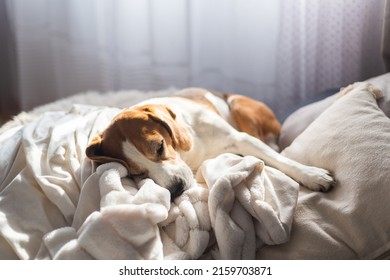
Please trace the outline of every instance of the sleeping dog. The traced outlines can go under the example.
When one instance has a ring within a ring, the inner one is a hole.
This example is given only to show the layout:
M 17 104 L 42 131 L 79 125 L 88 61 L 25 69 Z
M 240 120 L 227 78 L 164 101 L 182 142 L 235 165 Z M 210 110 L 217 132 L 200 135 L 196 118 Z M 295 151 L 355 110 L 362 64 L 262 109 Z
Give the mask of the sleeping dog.
M 193 175 L 203 161 L 217 156 L 223 153 L 233 153 L 245 156 L 250 155 L 257 157 L 262 160 L 268 165 L 275 167 L 303 185 L 314 191 L 326 191 L 334 184 L 334 180 L 328 171 L 320 168 L 304 165 L 283 156 L 275 150 L 276 142 L 280 129 L 280 125 L 273 113 L 266 105 L 250 98 L 234 94 L 226 95 L 199 88 L 191 88 L 180 91 L 177 95 L 169 97 L 150 99 L 124 110 L 115 117 L 110 125 L 102 132 L 94 138 L 86 150 L 86 155 L 91 159 L 99 163 L 114 161 L 119 162 L 126 167 L 130 176 L 135 179 L 152 178 L 156 183 L 170 191 L 172 200 L 190 187 L 194 179 Z

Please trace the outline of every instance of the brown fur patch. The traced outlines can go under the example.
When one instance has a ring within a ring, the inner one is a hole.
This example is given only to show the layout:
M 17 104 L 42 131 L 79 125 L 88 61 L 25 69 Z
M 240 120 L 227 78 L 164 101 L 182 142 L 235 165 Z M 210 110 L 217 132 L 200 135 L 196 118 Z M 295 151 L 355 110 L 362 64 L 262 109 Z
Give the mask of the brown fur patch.
M 144 106 L 134 107 L 123 111 L 115 117 L 110 125 L 102 133 L 95 137 L 91 143 L 87 148 L 86 153 L 89 158 L 98 162 L 103 163 L 111 161 L 116 161 L 125 165 L 131 174 L 141 174 L 147 172 L 138 167 L 133 161 L 125 156 L 122 148 L 123 142 L 128 141 L 132 143 L 137 149 L 141 153 L 151 160 L 155 162 L 172 159 L 176 156 L 175 149 L 187 151 L 191 148 L 192 142 L 189 133 L 186 128 L 176 121 L 176 116 L 167 106 L 161 105 L 146 105 Z M 164 148 L 164 152 L 159 155 L 158 150 L 163 142 Z
M 281 125 L 270 108 L 263 103 L 255 100 L 248 97 L 243 96 L 234 94 L 228 94 L 227 97 L 227 101 L 230 107 L 231 112 L 237 124 L 239 130 L 247 133 L 263 141 L 267 138 L 271 137 L 276 139 L 280 133 Z

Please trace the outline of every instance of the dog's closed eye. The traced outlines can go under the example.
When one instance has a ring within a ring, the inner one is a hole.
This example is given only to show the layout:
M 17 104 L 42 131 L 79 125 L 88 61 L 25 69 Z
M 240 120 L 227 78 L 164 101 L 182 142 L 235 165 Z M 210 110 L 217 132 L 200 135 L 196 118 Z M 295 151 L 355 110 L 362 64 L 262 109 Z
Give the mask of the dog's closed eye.
M 148 148 L 151 158 L 156 161 L 164 160 L 166 155 L 165 140 L 163 139 L 158 139 L 151 141 Z
M 164 153 L 164 141 L 163 138 L 158 146 L 157 144 L 157 154 L 160 159 L 163 155 Z

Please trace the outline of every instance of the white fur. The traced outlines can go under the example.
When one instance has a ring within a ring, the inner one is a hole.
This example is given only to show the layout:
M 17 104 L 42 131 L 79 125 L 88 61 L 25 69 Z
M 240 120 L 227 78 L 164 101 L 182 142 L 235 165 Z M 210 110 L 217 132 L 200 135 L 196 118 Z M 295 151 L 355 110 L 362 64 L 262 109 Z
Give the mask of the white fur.
M 234 118 L 231 113 L 230 110 L 228 103 L 220 98 L 209 92 L 205 94 L 205 98 L 211 102 L 217 109 L 221 117 L 229 123 L 235 128 L 237 128 L 237 125 Z
M 142 169 L 149 170 L 148 177 L 154 180 L 158 184 L 162 186 L 173 186 L 175 181 L 175 177 L 180 177 L 184 182 L 187 188 L 193 184 L 193 176 L 192 171 L 184 161 L 178 156 L 175 160 L 156 162 L 152 161 L 139 152 L 135 146 L 131 143 L 127 141 L 122 143 L 122 149 L 126 157 L 130 158 L 134 163 Z
M 192 103 L 180 98 L 155 98 L 149 101 L 145 101 L 141 104 L 160 104 L 168 106 L 174 111 L 177 117 L 176 121 L 180 122 L 185 127 L 187 127 L 193 142 L 192 148 L 187 152 L 182 152 L 178 151 L 181 159 L 193 170 L 197 170 L 200 165 L 204 160 L 212 158 L 224 153 L 233 153 L 245 156 L 250 155 L 254 156 L 265 161 L 265 163 L 278 169 L 305 186 L 313 190 L 328 190 L 334 182 L 328 171 L 320 168 L 304 165 L 283 156 L 258 139 L 247 134 L 240 132 L 235 129 L 226 121 L 223 118 L 199 105 Z M 164 163 L 157 163 L 151 166 L 149 175 L 158 182 L 166 180 L 164 172 L 167 171 L 168 175 L 176 173 L 181 174 L 187 174 L 180 169 L 185 169 L 185 165 L 180 161 L 179 166 L 169 165 L 163 167 Z M 135 160 L 134 154 L 132 153 L 130 159 Z

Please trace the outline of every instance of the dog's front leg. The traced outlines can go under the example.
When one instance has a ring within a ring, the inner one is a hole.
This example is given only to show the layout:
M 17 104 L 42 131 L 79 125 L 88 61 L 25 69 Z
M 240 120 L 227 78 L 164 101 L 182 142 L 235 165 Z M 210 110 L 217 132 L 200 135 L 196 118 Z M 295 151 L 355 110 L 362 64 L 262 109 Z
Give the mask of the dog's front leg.
M 251 155 L 257 157 L 262 160 L 268 165 L 276 168 L 283 172 L 298 182 L 312 190 L 317 191 L 328 191 L 332 185 L 334 185 L 334 180 L 328 171 L 324 169 L 311 166 L 304 165 L 288 158 L 280 154 L 258 139 L 245 133 L 236 131 L 232 127 L 232 132 L 225 135 L 226 138 L 222 141 L 226 142 L 224 146 L 225 152 L 229 152 L 244 155 L 242 156 Z

